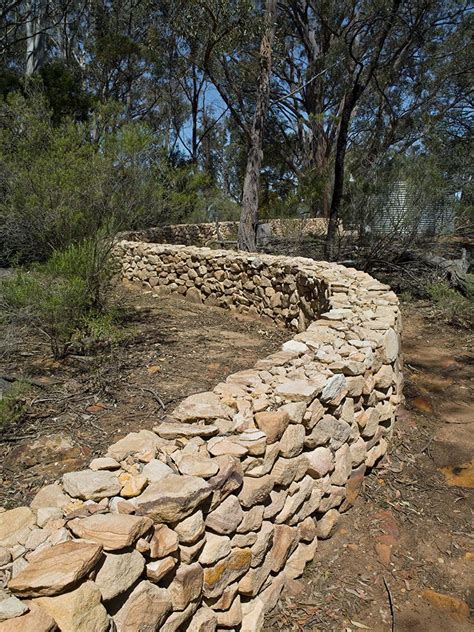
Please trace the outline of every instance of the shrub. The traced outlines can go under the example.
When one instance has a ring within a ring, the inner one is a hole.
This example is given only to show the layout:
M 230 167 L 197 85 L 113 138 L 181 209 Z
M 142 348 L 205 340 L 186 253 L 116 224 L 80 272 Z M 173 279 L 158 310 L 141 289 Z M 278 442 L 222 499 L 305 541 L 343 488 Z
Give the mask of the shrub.
M 468 292 L 466 297 L 450 287 L 447 283 L 443 281 L 435 283 L 428 287 L 428 292 L 435 305 L 438 314 L 445 322 L 462 327 L 472 327 L 474 324 L 474 282 L 473 275 L 468 275 Z
M 15 382 L 4 394 L 0 393 L 0 431 L 4 430 L 10 425 L 18 421 L 22 416 L 26 408 L 26 397 L 31 387 L 26 383 L 20 380 Z

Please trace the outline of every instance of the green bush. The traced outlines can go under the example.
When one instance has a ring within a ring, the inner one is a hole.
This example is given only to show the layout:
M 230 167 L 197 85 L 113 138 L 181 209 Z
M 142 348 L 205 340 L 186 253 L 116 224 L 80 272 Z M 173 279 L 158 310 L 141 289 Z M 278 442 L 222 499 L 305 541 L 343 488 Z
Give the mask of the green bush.
M 15 382 L 3 396 L 0 393 L 0 431 L 4 430 L 10 425 L 21 419 L 22 416 L 26 408 L 26 403 L 25 399 L 31 387 L 26 383 L 20 380 Z
M 428 294 L 433 301 L 437 310 L 438 314 L 444 321 L 457 326 L 466 327 L 472 327 L 474 324 L 474 275 L 468 275 L 468 287 L 467 296 L 464 296 L 450 287 L 446 282 L 442 281 L 432 284 L 428 289 Z

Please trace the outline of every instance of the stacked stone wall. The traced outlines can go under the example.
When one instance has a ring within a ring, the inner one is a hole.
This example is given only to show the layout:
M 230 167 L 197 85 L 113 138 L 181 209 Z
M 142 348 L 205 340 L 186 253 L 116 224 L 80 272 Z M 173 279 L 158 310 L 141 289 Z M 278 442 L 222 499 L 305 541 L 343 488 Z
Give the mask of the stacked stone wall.
M 119 632 L 145 630 L 211 632 L 218 630 L 259 631 L 265 615 L 275 605 L 287 580 L 301 576 L 307 563 L 317 554 L 318 540 L 330 537 L 341 513 L 353 506 L 365 474 L 385 454 L 402 394 L 399 336 L 401 325 L 396 294 L 363 272 L 309 259 L 251 255 L 188 247 L 121 241 L 116 248 L 125 278 L 159 294 L 178 293 L 189 299 L 271 319 L 295 330 L 292 339 L 253 367 L 228 376 L 211 391 L 187 397 L 151 431 L 138 429 L 111 446 L 103 457 L 93 460 L 87 470 L 67 473 L 59 481 L 40 490 L 31 505 L 0 513 L 0 565 L 9 589 L 0 599 L 0 632 L 22 630 L 106 631 L 111 627 Z

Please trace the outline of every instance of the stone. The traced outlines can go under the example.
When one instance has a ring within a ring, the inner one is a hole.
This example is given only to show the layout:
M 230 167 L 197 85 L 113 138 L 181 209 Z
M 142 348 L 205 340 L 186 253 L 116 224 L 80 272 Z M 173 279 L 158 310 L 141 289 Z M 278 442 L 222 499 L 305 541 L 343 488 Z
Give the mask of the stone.
M 261 591 L 262 587 L 266 582 L 271 581 L 272 560 L 271 556 L 267 556 L 261 566 L 251 568 L 241 579 L 239 583 L 239 592 L 246 597 L 254 597 Z
M 211 532 L 206 532 L 206 541 L 203 549 L 199 557 L 199 562 L 204 565 L 210 565 L 215 563 L 229 554 L 231 550 L 230 538 L 228 536 L 218 535 Z
M 117 632 L 156 632 L 164 622 L 167 616 L 172 609 L 172 604 L 168 591 L 155 585 L 148 581 L 141 581 L 134 589 L 120 609 L 113 617 Z
M 318 520 L 317 525 L 317 535 L 319 539 L 326 539 L 330 537 L 334 531 L 340 516 L 339 512 L 335 509 L 329 509 L 323 517 Z
M 204 532 L 205 527 L 203 517 L 202 511 L 199 510 L 181 521 L 174 526 L 174 531 L 177 533 L 180 544 L 192 544 L 201 537 Z
M 289 340 L 282 345 L 282 351 L 296 353 L 300 355 L 305 353 L 309 350 L 307 345 L 297 340 Z
M 208 607 L 203 606 L 195 613 L 187 628 L 187 632 L 215 632 L 217 625 L 217 620 L 216 613 Z
M 120 469 L 120 465 L 114 458 L 108 457 L 101 457 L 99 458 L 93 459 L 89 465 L 89 468 L 95 471 L 102 470 L 115 470 Z
M 209 453 L 213 456 L 221 456 L 226 455 L 238 457 L 244 456 L 248 453 L 248 449 L 244 446 L 240 444 L 235 440 L 224 437 L 216 437 L 215 439 L 208 442 L 207 446 Z
M 251 568 L 256 567 L 261 565 L 267 552 L 271 546 L 273 541 L 273 537 L 274 525 L 268 521 L 264 521 L 257 535 L 257 539 L 251 548 L 252 555 Z
M 216 599 L 205 599 L 206 603 L 215 611 L 220 610 L 228 610 L 232 604 L 234 599 L 238 592 L 239 586 L 238 582 L 235 582 L 226 587 L 222 593 L 222 595 Z
M 41 528 L 45 527 L 49 521 L 61 520 L 63 516 L 63 512 L 62 509 L 54 507 L 41 507 L 37 509 L 36 519 L 37 525 Z
M 36 605 L 35 601 L 23 601 L 28 608 L 28 612 L 19 617 L 0 622 L 0 632 L 53 632 L 58 630 L 55 622 L 47 612 Z
M 400 349 L 399 335 L 391 328 L 384 333 L 382 340 L 383 358 L 386 363 L 390 363 L 394 362 L 398 357 Z
M 165 477 L 169 475 L 174 473 L 172 469 L 167 465 L 161 461 L 157 459 L 153 459 L 144 465 L 142 471 L 142 475 L 151 483 L 155 483 L 161 481 Z
M 297 512 L 306 500 L 306 499 L 310 497 L 312 489 L 314 485 L 314 481 L 310 476 L 306 476 L 297 486 L 299 489 L 294 493 L 288 496 L 282 509 L 276 516 L 274 520 L 278 524 L 289 521 Z
M 154 432 L 147 430 L 140 430 L 142 431 L 130 433 L 125 437 L 109 447 L 106 456 L 111 457 L 120 462 L 127 458 L 128 456 L 151 450 L 155 452 L 160 443 L 160 439 Z
M 178 465 L 179 471 L 184 475 L 197 476 L 205 479 L 215 476 L 219 470 L 219 466 L 215 460 L 198 454 L 186 454 L 181 457 Z
M 394 375 L 393 368 L 389 365 L 383 365 L 374 375 L 375 384 L 376 388 L 386 389 L 389 388 L 394 380 Z
M 207 425 L 195 423 L 178 423 L 164 422 L 154 427 L 152 430 L 164 439 L 170 440 L 180 438 L 186 438 L 190 439 L 196 437 L 208 438 L 218 434 L 219 430 L 216 425 Z
M 296 380 L 286 381 L 280 384 L 276 388 L 276 394 L 285 399 L 294 402 L 302 401 L 305 402 L 310 402 L 317 394 L 320 390 L 318 386 L 313 384 L 307 380 L 299 379 L 301 380 Z
M 286 561 L 297 545 L 299 536 L 297 528 L 281 524 L 279 525 L 275 525 L 274 530 L 272 549 L 269 555 L 271 562 L 271 568 L 274 573 L 279 572 L 283 567 Z
M 174 610 L 185 610 L 190 603 L 201 596 L 203 584 L 203 570 L 199 563 L 195 563 L 188 565 L 180 565 L 176 572 L 176 574 L 168 589 L 169 594 L 171 598 Z
M 318 447 L 310 452 L 306 452 L 305 455 L 309 463 L 308 474 L 314 478 L 321 478 L 324 476 L 334 468 L 334 462 L 333 453 L 327 447 Z
M 111 514 L 98 514 L 82 519 L 76 519 L 69 522 L 69 528 L 76 536 L 87 540 L 91 540 L 103 546 L 106 551 L 112 551 L 121 549 L 133 545 L 139 537 L 143 536 L 153 526 L 152 519 L 145 517 L 123 514 Z
M 63 475 L 62 480 L 64 489 L 68 494 L 74 498 L 79 498 L 85 500 L 100 500 L 104 498 L 115 496 L 120 492 L 122 487 L 116 475 L 108 471 L 104 471 L 82 470 L 84 471 L 69 472 Z
M 274 478 L 270 475 L 265 475 L 259 478 L 253 478 L 245 476 L 244 475 L 243 484 L 238 497 L 241 505 L 245 508 L 249 508 L 257 504 L 262 504 L 265 502 L 273 488 L 274 484 Z
M 120 492 L 122 497 L 127 498 L 136 497 L 141 493 L 148 483 L 148 478 L 142 475 L 132 476 L 128 474 L 124 474 L 118 478 L 123 485 L 121 492 Z
M 210 529 L 215 532 L 222 535 L 233 533 L 236 531 L 243 518 L 244 514 L 238 499 L 232 495 L 226 498 L 216 509 L 208 514 L 205 521 L 206 528 Z
M 315 521 L 312 517 L 308 516 L 298 526 L 300 541 L 307 542 L 311 542 L 315 539 L 317 535 L 317 531 Z
M 186 624 L 191 618 L 200 604 L 196 601 L 189 604 L 185 610 L 179 611 L 175 611 L 171 613 L 163 625 L 159 628 L 159 632 L 177 632 L 184 629 L 182 626 Z
M 262 523 L 263 519 L 264 507 L 263 505 L 256 505 L 248 511 L 244 512 L 244 516 L 242 521 L 237 529 L 237 533 L 241 534 L 246 533 L 250 531 L 257 531 L 260 527 Z
M 298 456 L 303 450 L 303 446 L 305 438 L 305 431 L 304 426 L 300 425 L 291 424 L 285 431 L 280 441 L 280 455 L 285 458 L 290 458 Z
M 290 423 L 295 424 L 299 424 L 303 423 L 303 419 L 305 414 L 307 410 L 307 404 L 303 402 L 291 402 L 280 407 L 279 411 L 287 413 Z
M 176 523 L 190 514 L 211 494 L 212 490 L 209 484 L 201 478 L 197 477 L 176 475 L 172 474 L 167 476 L 157 483 L 151 483 L 141 495 L 132 500 L 137 508 L 137 514 L 149 516 L 156 522 L 165 522 Z
M 207 482 L 212 489 L 211 510 L 215 509 L 227 496 L 241 487 L 243 479 L 243 471 L 241 462 L 237 459 L 228 455 L 215 458 L 219 466 L 219 472 Z
M 288 426 L 290 419 L 288 412 L 280 410 L 276 411 L 269 411 L 257 413 L 255 415 L 255 422 L 260 429 L 266 434 L 266 440 L 268 444 L 273 444 L 281 437 Z
M 97 565 L 102 556 L 102 545 L 82 542 L 68 541 L 48 548 L 36 554 L 33 560 L 9 582 L 9 589 L 14 593 L 24 597 L 33 597 L 55 595 L 71 588 L 89 574 Z
M 181 544 L 179 547 L 179 554 L 181 563 L 188 564 L 195 562 L 198 558 L 205 544 L 206 538 L 206 533 L 202 538 L 195 543 L 190 545 Z
M 106 554 L 104 563 L 100 568 L 94 580 L 102 595 L 102 599 L 106 601 L 112 599 L 130 588 L 141 575 L 144 569 L 145 563 L 144 557 L 136 550 L 131 551 L 118 554 L 110 553 Z
M 327 380 L 326 384 L 323 389 L 321 393 L 321 402 L 333 402 L 341 398 L 341 397 L 347 390 L 347 384 L 346 377 L 341 374 L 336 374 Z
M 367 444 L 361 436 L 357 441 L 350 445 L 350 450 L 352 462 L 352 466 L 357 466 L 365 460 L 367 453 Z
M 265 610 L 263 601 L 258 597 L 251 600 L 246 603 L 242 604 L 242 620 L 240 632 L 261 632 L 264 624 L 264 620 Z
M 337 419 L 330 415 L 324 415 L 322 419 L 315 425 L 310 434 L 305 437 L 305 448 L 314 448 L 320 445 L 324 445 L 329 444 L 331 448 L 336 449 L 348 440 L 351 432 L 351 428 L 349 424 L 344 421 Z
M 203 594 L 208 598 L 214 598 L 219 597 L 227 586 L 234 582 L 247 572 L 250 567 L 252 554 L 250 548 L 234 548 L 227 557 L 221 560 L 213 566 L 206 567 L 204 570 Z
M 62 488 L 57 482 L 53 484 L 47 485 L 40 489 L 33 499 L 30 506 L 34 510 L 44 507 L 64 508 L 71 499 L 65 495 Z
M 40 597 L 33 602 L 48 613 L 54 620 L 62 632 L 106 632 L 109 628 L 109 618 L 105 609 L 101 602 L 101 594 L 97 586 L 91 581 L 86 581 L 75 590 L 60 595 L 49 597 Z
M 0 567 L 10 563 L 12 558 L 11 553 L 9 549 L 5 547 L 0 547 Z
M 19 617 L 24 614 L 28 612 L 29 609 L 27 605 L 14 596 L 10 596 L 3 599 L 0 594 L 0 622 L 10 620 Z
M 158 582 L 175 568 L 178 562 L 176 558 L 170 556 L 161 559 L 150 562 L 146 565 L 146 578 L 155 583 Z
M 150 556 L 152 559 L 163 558 L 173 553 L 178 550 L 178 536 L 176 532 L 165 525 L 159 524 L 154 527 L 154 532 L 150 542 Z
M 311 544 L 300 543 L 294 552 L 290 556 L 287 561 L 285 567 L 285 572 L 288 579 L 295 579 L 302 576 L 306 565 L 309 562 L 313 559 L 318 545 L 317 540 L 314 540 Z
M 177 407 L 173 412 L 173 416 L 177 419 L 183 422 L 187 422 L 199 420 L 226 418 L 230 418 L 229 408 L 222 404 L 218 396 L 212 392 L 203 392 L 185 398 Z
M 35 516 L 32 510 L 28 507 L 19 507 L 0 513 L 0 546 L 5 547 L 11 547 L 24 541 L 35 523 Z
M 217 622 L 218 625 L 226 628 L 230 628 L 234 627 L 239 626 L 242 620 L 242 613 L 240 596 L 237 595 L 228 610 L 222 610 L 216 612 Z
M 335 452 L 335 467 L 333 472 L 331 475 L 331 483 L 335 485 L 345 485 L 348 480 L 351 473 L 352 463 L 350 448 L 348 444 L 344 444 Z

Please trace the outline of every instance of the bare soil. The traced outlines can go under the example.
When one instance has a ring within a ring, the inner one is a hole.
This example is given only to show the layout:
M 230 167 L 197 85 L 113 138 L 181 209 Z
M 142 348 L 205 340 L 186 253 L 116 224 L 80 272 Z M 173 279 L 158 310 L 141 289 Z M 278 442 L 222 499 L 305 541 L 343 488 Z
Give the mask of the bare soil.
M 222 309 L 193 303 L 177 297 L 160 298 L 129 286 L 119 290 L 119 302 L 126 308 L 127 316 L 122 340 L 105 349 L 91 348 L 89 355 L 71 356 L 62 361 L 53 360 L 43 339 L 32 332 L 22 340 L 17 351 L 0 361 L 0 374 L 33 381 L 38 386 L 26 397 L 24 414 L 19 420 L 0 431 L 0 506 L 11 507 L 29 502 L 39 487 L 58 478 L 62 473 L 82 468 L 94 457 L 104 453 L 109 445 L 129 432 L 153 427 L 161 416 L 172 411 L 179 401 L 191 394 L 211 389 L 231 373 L 250 367 L 259 359 L 275 351 L 289 336 L 289 332 L 266 321 L 241 316 Z

